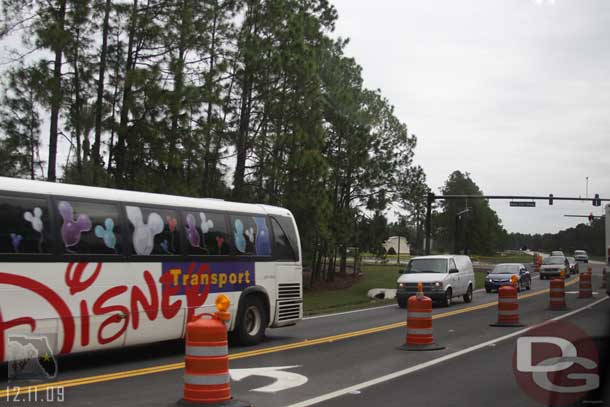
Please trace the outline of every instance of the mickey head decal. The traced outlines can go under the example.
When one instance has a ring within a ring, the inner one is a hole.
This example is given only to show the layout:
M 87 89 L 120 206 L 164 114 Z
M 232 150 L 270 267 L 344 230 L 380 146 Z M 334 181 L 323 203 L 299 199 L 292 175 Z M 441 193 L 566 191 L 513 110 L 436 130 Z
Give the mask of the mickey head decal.
M 20 244 L 23 239 L 23 236 L 19 234 L 11 233 L 10 232 L 11 239 L 11 243 L 14 250 L 17 254 L 19 252 L 19 248 Z
M 139 255 L 147 255 L 151 254 L 154 247 L 154 237 L 162 232 L 164 228 L 163 220 L 159 214 L 155 213 L 150 213 L 146 225 L 143 221 L 143 216 L 140 207 L 126 206 L 127 216 L 134 228 L 132 239 L 135 252 Z
M 23 215 L 24 219 L 32 224 L 32 228 L 36 231 L 42 234 L 43 229 L 44 225 L 42 219 L 43 212 L 41 208 L 35 207 L 32 212 L 26 211 Z
M 89 217 L 84 214 L 80 214 L 75 221 L 74 218 L 74 212 L 71 204 L 65 201 L 61 201 L 58 205 L 58 211 L 63 219 L 63 223 L 61 229 L 61 234 L 65 247 L 71 247 L 76 245 L 80 242 L 81 233 L 90 231 L 92 226 Z
M 205 213 L 200 213 L 201 225 L 201 229 L 203 234 L 209 233 L 207 232 L 214 227 L 214 223 L 211 219 L 207 219 Z
M 254 229 L 251 227 L 244 231 L 244 233 L 248 239 L 249 242 L 252 243 L 254 242 Z
M 269 231 L 264 217 L 255 217 L 254 219 L 257 227 L 256 246 L 256 254 L 262 256 L 267 256 L 271 255 L 271 251 Z
M 246 251 L 246 241 L 244 237 L 244 229 L 243 224 L 240 219 L 236 219 L 234 223 L 234 235 L 235 245 L 238 251 L 245 253 Z
M 104 243 L 107 247 L 111 249 L 115 249 L 116 243 L 116 237 L 113 231 L 114 227 L 114 221 L 110 218 L 106 218 L 104 223 L 105 227 L 100 225 L 97 225 L 94 230 L 97 237 L 103 239 Z
M 192 214 L 187 214 L 186 219 L 185 231 L 186 231 L 187 238 L 191 246 L 198 248 L 200 245 L 200 236 L 198 231 L 196 227 L 196 223 L 195 218 Z

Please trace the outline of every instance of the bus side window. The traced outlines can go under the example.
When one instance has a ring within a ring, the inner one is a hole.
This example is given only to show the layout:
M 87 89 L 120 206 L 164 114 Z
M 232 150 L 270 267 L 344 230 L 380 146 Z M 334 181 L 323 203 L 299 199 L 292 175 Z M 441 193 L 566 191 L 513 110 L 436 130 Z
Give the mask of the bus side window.
M 0 253 L 7 254 L 39 254 L 50 253 L 50 248 L 49 232 L 50 226 L 47 199 L 0 196 Z
M 186 238 L 187 254 L 192 255 L 230 255 L 229 235 L 227 233 L 224 214 L 213 213 L 202 211 L 184 211 L 183 215 L 184 233 Z
M 125 206 L 127 216 L 129 225 L 129 236 L 135 255 L 176 255 L 180 254 L 180 226 L 178 222 L 178 218 L 177 211 L 168 209 L 150 208 L 134 206 Z
M 277 219 L 279 223 L 286 235 L 290 243 L 294 253 L 294 260 L 298 262 L 299 256 L 299 242 L 292 218 L 284 216 L 278 216 Z
M 292 246 L 290 241 L 283 228 L 275 217 L 270 218 L 272 226 L 274 239 L 273 246 L 273 253 L 276 260 L 283 261 L 296 261 L 297 259 L 296 253 Z
M 104 254 L 109 255 L 122 253 L 121 240 L 120 219 L 118 206 L 111 204 L 105 204 L 72 200 L 53 200 L 58 216 L 58 225 L 60 229 L 61 243 L 66 254 Z

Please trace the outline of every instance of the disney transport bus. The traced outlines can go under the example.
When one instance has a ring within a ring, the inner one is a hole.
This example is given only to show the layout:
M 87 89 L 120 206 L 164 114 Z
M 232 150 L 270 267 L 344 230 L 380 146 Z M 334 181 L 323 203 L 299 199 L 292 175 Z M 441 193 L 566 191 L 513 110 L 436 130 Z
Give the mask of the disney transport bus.
M 186 323 L 200 313 L 213 312 L 216 293 L 223 293 L 231 299 L 229 329 L 240 343 L 250 345 L 262 341 L 266 327 L 293 325 L 302 318 L 302 272 L 300 242 L 296 224 L 289 210 L 272 206 L 227 202 L 222 200 L 193 198 L 0 177 L 0 362 L 11 360 L 11 338 L 30 336 L 45 338 L 54 355 L 148 343 L 184 337 Z

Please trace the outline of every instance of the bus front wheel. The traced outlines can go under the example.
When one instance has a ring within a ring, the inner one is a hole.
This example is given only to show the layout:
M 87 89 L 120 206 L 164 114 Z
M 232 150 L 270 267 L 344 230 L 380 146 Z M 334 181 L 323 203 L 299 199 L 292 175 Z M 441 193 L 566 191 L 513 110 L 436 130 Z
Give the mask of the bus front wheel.
M 250 295 L 243 299 L 242 307 L 242 311 L 235 327 L 235 334 L 239 343 L 246 346 L 258 344 L 263 340 L 268 319 L 263 302 L 260 298 Z

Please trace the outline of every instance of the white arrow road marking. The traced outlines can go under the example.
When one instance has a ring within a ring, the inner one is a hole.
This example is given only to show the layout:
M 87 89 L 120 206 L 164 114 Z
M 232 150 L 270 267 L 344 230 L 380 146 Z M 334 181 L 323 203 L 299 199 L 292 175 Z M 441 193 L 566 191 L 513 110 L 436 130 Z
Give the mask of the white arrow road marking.
M 253 391 L 268 393 L 274 393 L 303 385 L 308 381 L 308 377 L 292 372 L 287 372 L 283 370 L 300 367 L 300 365 L 296 365 L 294 366 L 268 367 L 260 368 L 230 369 L 230 375 L 232 380 L 239 381 L 250 376 L 261 376 L 275 379 L 275 381 L 269 385 L 250 390 Z

